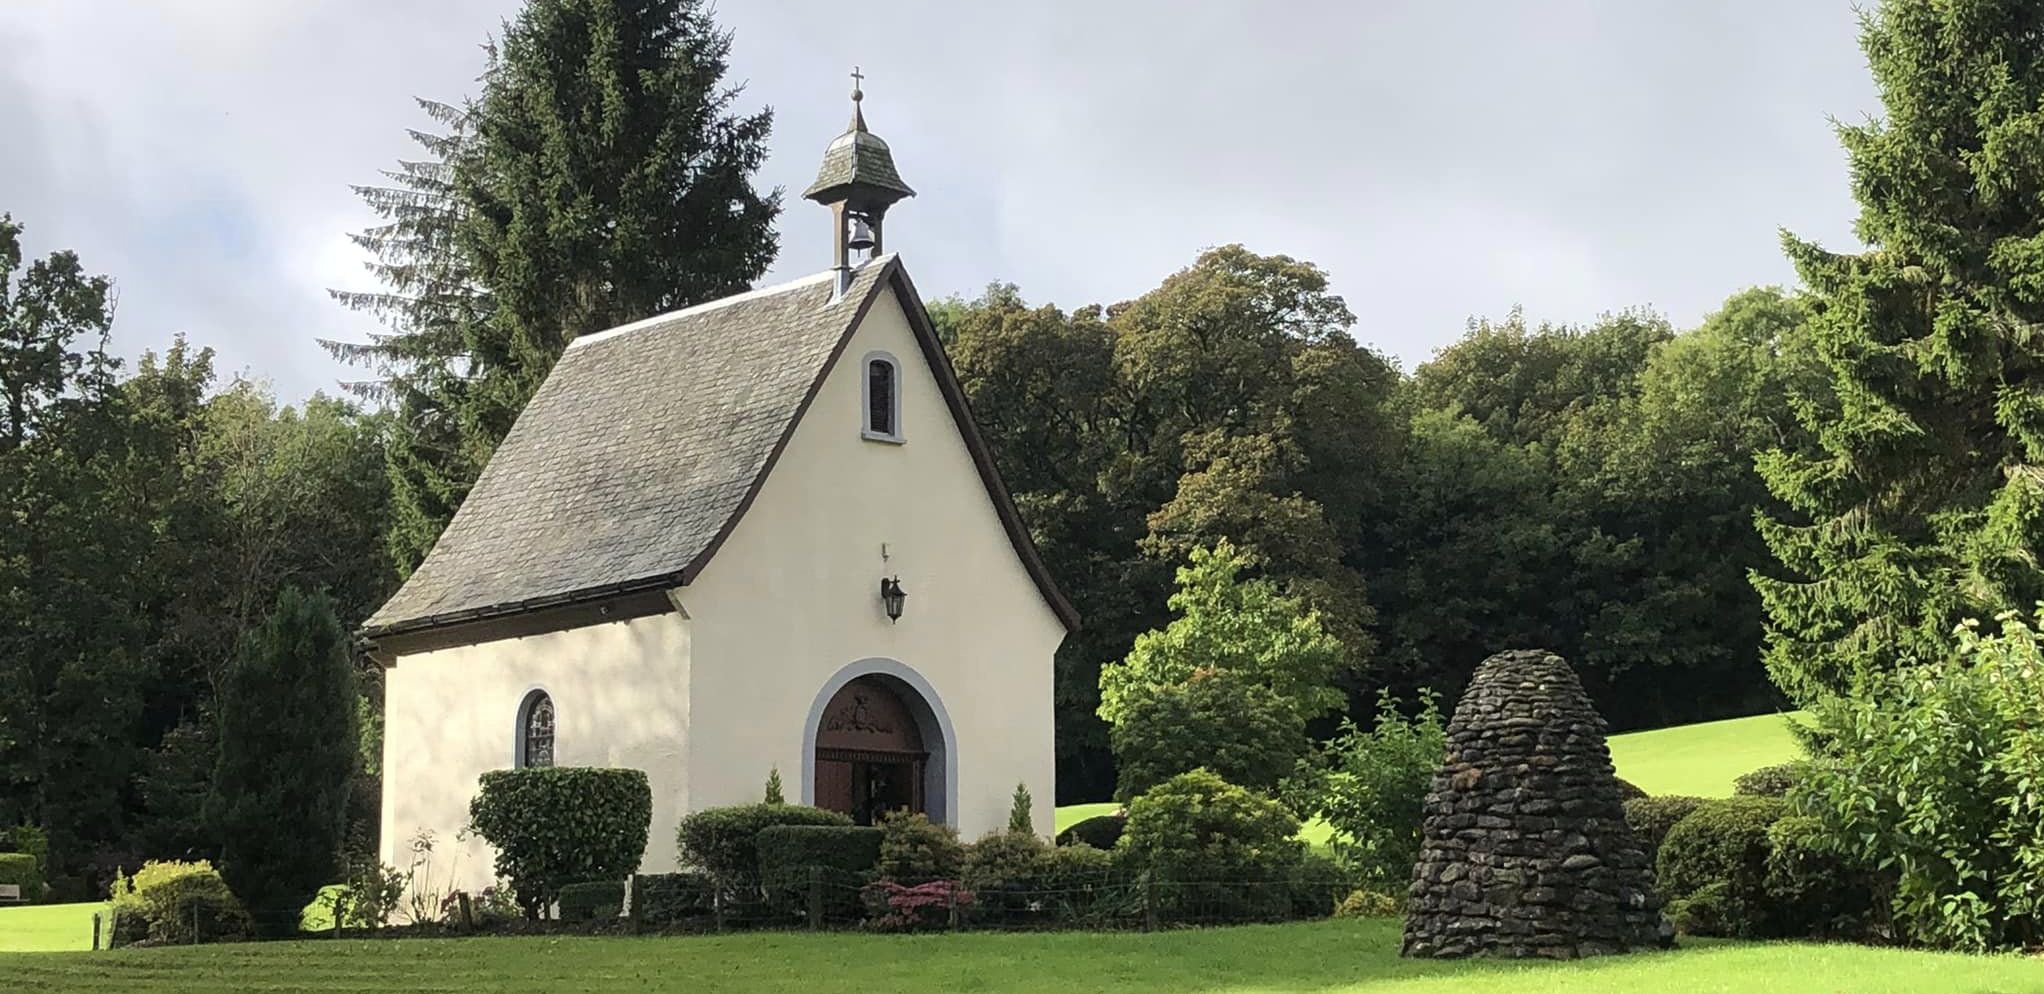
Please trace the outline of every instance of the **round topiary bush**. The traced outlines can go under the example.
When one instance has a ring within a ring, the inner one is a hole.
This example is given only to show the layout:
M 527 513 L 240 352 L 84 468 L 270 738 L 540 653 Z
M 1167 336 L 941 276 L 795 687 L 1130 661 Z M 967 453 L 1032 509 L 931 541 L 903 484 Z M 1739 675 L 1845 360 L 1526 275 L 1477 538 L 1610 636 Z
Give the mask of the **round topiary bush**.
M 1805 778 L 1808 767 L 1807 761 L 1793 761 L 1763 767 L 1738 776 L 1734 782 L 1734 793 L 1739 796 L 1784 797 Z
M 495 871 L 511 881 L 519 904 L 529 917 L 541 917 L 567 883 L 625 879 L 637 870 L 645 850 L 650 825 L 651 791 L 645 772 L 631 769 L 543 767 L 487 772 L 481 776 L 479 791 L 470 806 L 471 822 L 476 832 L 496 849 Z
M 1650 858 L 1655 858 L 1668 833 L 1679 822 L 1707 802 L 1706 798 L 1684 795 L 1665 795 L 1630 799 L 1625 802 L 1623 808 L 1625 820 L 1638 838 Z
M 1675 824 L 1662 842 L 1657 859 L 1657 880 L 1678 928 L 1693 934 L 1743 938 L 1771 937 L 1779 933 L 1766 890 L 1770 827 L 1785 814 L 1785 803 L 1775 798 L 1741 797 L 1706 802 Z
M 1290 915 L 1292 873 L 1306 849 L 1295 837 L 1300 826 L 1297 817 L 1279 802 L 1227 782 L 1211 771 L 1198 769 L 1170 778 L 1131 803 L 1126 830 L 1116 848 L 1132 869 L 1149 871 L 1159 916 L 1186 921 L 1282 920 Z
M 1769 852 L 1764 886 L 1778 933 L 1786 936 L 1863 942 L 1877 936 L 1879 872 L 1841 853 L 1818 818 L 1790 815 L 1775 821 L 1768 829 Z

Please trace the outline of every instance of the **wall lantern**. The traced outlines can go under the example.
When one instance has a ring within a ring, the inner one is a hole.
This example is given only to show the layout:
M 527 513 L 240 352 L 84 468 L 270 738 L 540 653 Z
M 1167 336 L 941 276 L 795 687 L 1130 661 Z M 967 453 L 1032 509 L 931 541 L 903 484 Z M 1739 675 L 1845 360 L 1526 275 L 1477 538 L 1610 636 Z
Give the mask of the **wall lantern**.
M 886 613 L 891 622 L 897 622 L 902 613 L 906 594 L 899 581 L 898 575 L 894 577 L 883 577 L 880 583 L 880 592 Z

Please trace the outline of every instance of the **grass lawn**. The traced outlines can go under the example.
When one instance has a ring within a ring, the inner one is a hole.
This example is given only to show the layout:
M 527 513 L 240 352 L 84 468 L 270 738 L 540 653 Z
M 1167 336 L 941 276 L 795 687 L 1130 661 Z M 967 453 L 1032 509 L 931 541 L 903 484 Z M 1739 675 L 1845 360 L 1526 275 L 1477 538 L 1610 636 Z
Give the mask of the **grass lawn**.
M 43 951 L 90 950 L 91 944 L 92 914 L 105 908 L 102 904 L 81 903 L 77 904 L 24 906 L 0 908 L 0 953 Z
M 1793 737 L 1789 726 L 1799 713 L 1764 715 L 1624 734 L 1609 739 L 1617 774 L 1652 794 L 1685 794 L 1709 797 L 1731 796 L 1735 777 L 1763 766 L 1790 761 L 1802 755 L 1800 746 Z
M 384 991 L 759 994 L 914 990 L 1030 994 L 1180 994 L 1563 994 L 1632 994 L 1639 991 L 1867 994 L 1929 991 L 2010 994 L 2044 991 L 2044 961 L 2011 957 L 1976 957 L 1810 944 L 1716 944 L 1570 964 L 1408 961 L 1397 958 L 1398 922 L 1376 920 L 1130 934 L 972 934 L 917 936 L 777 933 L 667 938 L 494 938 L 398 941 L 317 941 L 128 950 L 83 954 L 0 954 L 0 974 L 11 991 L 72 992 Z

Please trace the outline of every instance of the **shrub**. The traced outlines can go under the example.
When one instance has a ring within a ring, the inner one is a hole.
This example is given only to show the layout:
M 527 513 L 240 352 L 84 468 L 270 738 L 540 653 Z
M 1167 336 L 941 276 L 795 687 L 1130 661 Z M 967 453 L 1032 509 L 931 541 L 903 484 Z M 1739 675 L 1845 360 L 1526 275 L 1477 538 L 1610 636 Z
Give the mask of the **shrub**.
M 767 804 L 786 804 L 782 779 L 777 766 L 770 767 L 770 772 L 765 784 L 763 802 Z
M 1033 907 L 1038 905 L 1050 869 L 1052 848 L 1037 837 L 1025 832 L 1006 831 L 989 834 L 964 849 L 960 882 L 976 896 L 976 915 L 983 920 L 1013 923 L 1031 917 Z
M 1805 775 L 1808 765 L 1804 760 L 1766 766 L 1738 776 L 1734 782 L 1734 794 L 1741 796 L 1786 797 Z
M 651 794 L 647 776 L 640 770 L 566 767 L 542 767 L 485 772 L 470 807 L 472 827 L 497 850 L 495 872 L 510 881 L 519 903 L 529 917 L 540 917 L 566 884 L 594 880 L 624 879 L 635 871 L 643 858 L 650 824 Z
M 1114 853 L 1086 844 L 1054 846 L 1048 853 L 1044 868 L 1041 902 L 1048 917 L 1059 923 L 1078 926 L 1096 926 L 1139 913 L 1140 907 L 1135 902 L 1136 895 L 1118 869 Z
M 955 880 L 933 880 L 910 886 L 883 878 L 870 884 L 862 891 L 872 927 L 886 931 L 915 931 L 945 927 L 959 918 L 974 903 L 974 895 Z
M 824 899 L 823 912 L 827 920 L 857 917 L 860 888 L 869 881 L 880 856 L 882 829 L 856 826 L 780 825 L 762 829 L 755 838 L 759 876 L 772 910 L 782 914 L 806 913 L 812 871 L 819 875 Z
M 802 805 L 756 804 L 708 808 L 683 817 L 677 835 L 682 864 L 706 872 L 726 892 L 744 891 L 756 884 L 760 861 L 754 840 L 763 829 L 779 825 L 850 826 L 853 820 L 841 813 Z
M 346 634 L 327 595 L 286 589 L 279 595 L 272 613 L 244 635 L 220 692 L 218 755 L 204 810 L 206 825 L 220 845 L 221 870 L 229 887 L 253 910 L 262 932 L 277 936 L 297 933 L 302 909 L 343 872 L 338 857 L 344 840 L 351 779 L 359 765 L 355 683 Z
M 1770 907 L 1765 886 L 1769 851 L 1768 830 L 1783 814 L 1786 806 L 1779 799 L 1747 797 L 1708 801 L 1680 821 L 1668 832 L 1657 856 L 1657 883 L 1672 906 L 1681 903 L 1696 920 L 1688 924 L 1692 934 L 1747 938 L 1775 937 L 1781 927 Z
M 374 930 L 383 927 L 400 904 L 412 878 L 372 858 L 357 858 L 350 861 L 348 873 L 342 886 L 334 893 L 331 904 L 336 918 L 343 926 Z
M 1151 872 L 1159 914 L 1175 918 L 1227 921 L 1281 919 L 1290 911 L 1289 874 L 1304 853 L 1304 846 L 1294 838 L 1300 825 L 1296 817 L 1278 802 L 1228 783 L 1210 770 L 1194 770 L 1166 781 L 1131 804 L 1126 831 L 1116 847 L 1133 868 Z
M 1838 852 L 1820 820 L 1804 816 L 1786 816 L 1775 822 L 1768 830 L 1769 853 L 1764 886 L 1782 934 L 1789 936 L 1844 940 L 1864 940 L 1876 937 L 1876 871 Z
M 1614 782 L 1617 788 L 1621 801 L 1627 801 L 1649 797 L 1648 792 L 1629 781 L 1623 778 L 1614 777 Z
M 626 888 L 624 881 L 590 881 L 563 885 L 559 890 L 558 901 L 561 921 L 578 922 L 618 918 L 622 911 Z
M 1034 835 L 1033 810 L 1033 800 L 1025 782 L 1018 782 L 1011 800 L 1011 808 L 1008 819 L 1007 830 L 1011 833 Z
M 1334 916 L 1340 918 L 1381 918 L 1398 917 L 1404 913 L 1404 898 L 1386 892 L 1365 888 L 1352 890 L 1335 909 Z
M 1113 849 L 1125 831 L 1126 814 L 1107 814 L 1084 819 L 1068 827 L 1056 836 L 1055 841 L 1058 846 L 1084 845 L 1103 850 Z
M 115 917 L 114 943 L 125 944 L 143 939 L 173 945 L 247 938 L 254 926 L 249 914 L 210 862 L 147 862 L 132 878 L 117 874 L 109 895 Z
M 1308 850 L 1293 869 L 1290 880 L 1291 916 L 1300 919 L 1326 918 L 1335 910 L 1337 902 L 1353 891 L 1356 883 L 1355 874 L 1334 858 Z
M 1446 753 L 1445 731 L 1434 694 L 1422 693 L 1418 716 L 1407 718 L 1388 693 L 1380 694 L 1374 727 L 1366 733 L 1347 721 L 1328 751 L 1332 768 L 1311 800 L 1314 810 L 1335 829 L 1338 853 L 1368 880 L 1387 886 L 1408 882 L 1419 851 L 1423 805 L 1433 775 Z
M 2038 722 L 2038 702 L 2044 699 L 2044 645 L 2035 625 L 2013 612 L 1998 618 L 1999 632 L 1984 636 L 1972 622 L 1961 627 L 1953 658 L 1879 675 L 1851 694 L 1825 699 L 1812 708 L 1811 764 L 1794 796 L 1799 810 L 1818 818 L 1838 851 L 1860 864 L 1892 867 L 1894 877 L 1885 912 L 1905 939 L 1942 947 L 1978 949 L 2034 946 L 2044 941 L 2044 798 L 2044 725 Z
M 1706 803 L 1706 798 L 1683 795 L 1665 795 L 1632 799 L 1624 802 L 1623 809 L 1626 822 L 1642 844 L 1650 859 L 1654 859 L 1670 830 L 1684 818 Z
M 35 858 L 39 873 L 47 877 L 49 872 L 48 859 L 48 836 L 44 830 L 34 825 L 22 824 L 16 826 L 10 831 L 0 835 L 0 848 L 31 855 Z
M 631 897 L 631 913 L 634 920 L 655 927 L 669 926 L 708 916 L 714 912 L 714 887 L 708 874 L 690 872 L 636 875 L 632 878 Z
M 932 823 L 924 814 L 899 811 L 887 815 L 881 827 L 883 832 L 877 869 L 882 878 L 905 884 L 914 884 L 957 876 L 963 862 L 963 848 L 954 830 L 946 825 Z
M 1118 772 L 1116 799 L 1125 801 L 1174 776 L 1201 767 L 1209 768 L 1230 782 L 1270 794 L 1311 750 L 1304 715 L 1296 704 L 1247 674 L 1202 666 L 1179 682 L 1134 684 L 1125 694 L 1121 719 L 1112 726 L 1110 738 Z
M 19 886 L 22 898 L 28 901 L 35 901 L 41 899 L 43 888 L 43 880 L 37 859 L 32 853 L 0 853 L 0 884 L 11 884 Z

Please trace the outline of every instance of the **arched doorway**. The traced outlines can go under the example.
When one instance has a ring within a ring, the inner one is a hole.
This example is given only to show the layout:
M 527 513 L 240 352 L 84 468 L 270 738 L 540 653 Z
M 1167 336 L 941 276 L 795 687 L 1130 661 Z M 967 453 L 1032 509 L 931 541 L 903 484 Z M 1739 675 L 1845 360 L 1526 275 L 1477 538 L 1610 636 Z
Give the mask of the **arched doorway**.
M 827 701 L 814 731 L 813 784 L 815 806 L 849 813 L 859 825 L 875 824 L 886 813 L 901 809 L 930 813 L 927 780 L 931 755 L 911 701 L 921 704 L 913 689 L 895 679 L 868 673 L 843 684 Z

